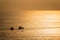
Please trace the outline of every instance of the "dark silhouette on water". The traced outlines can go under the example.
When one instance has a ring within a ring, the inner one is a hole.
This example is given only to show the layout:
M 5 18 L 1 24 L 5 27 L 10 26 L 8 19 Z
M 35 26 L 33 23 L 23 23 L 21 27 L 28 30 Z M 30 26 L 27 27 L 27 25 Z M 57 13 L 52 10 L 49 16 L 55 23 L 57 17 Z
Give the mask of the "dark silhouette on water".
M 23 29 L 25 28 L 21 26 L 20 25 L 18 29 Z
M 8 30 L 14 30 L 14 28 L 12 27 Z

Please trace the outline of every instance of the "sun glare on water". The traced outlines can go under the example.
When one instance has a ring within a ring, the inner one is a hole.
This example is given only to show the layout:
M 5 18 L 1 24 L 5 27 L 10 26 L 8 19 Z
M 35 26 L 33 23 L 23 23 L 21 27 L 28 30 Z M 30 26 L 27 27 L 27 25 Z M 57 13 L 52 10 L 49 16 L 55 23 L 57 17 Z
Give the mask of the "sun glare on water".
M 56 34 L 58 34 L 58 30 L 60 29 L 55 29 L 60 26 L 59 23 L 59 13 L 56 13 L 51 11 L 46 14 L 41 16 L 44 16 L 42 18 L 44 19 L 41 19 L 42 27 L 44 28 L 48 28 L 49 29 L 44 29 L 43 28 L 42 33 L 51 35 Z
M 60 13 L 60 11 L 33 11 L 29 13 L 32 13 L 28 15 L 31 17 L 27 19 L 30 19 L 30 23 L 36 26 L 33 27 L 37 26 L 35 27 L 38 28 L 36 27 L 44 29 L 40 31 L 43 33 L 41 34 L 47 34 L 51 35 L 55 33 L 56 34 L 58 34 L 58 30 L 60 29 L 55 29 L 59 27 L 60 27 L 59 23 L 60 25 L 59 21 L 60 22 L 59 18 L 60 19 L 59 17 Z M 28 12 L 27 11 L 27 13 L 28 13 Z M 30 24 L 30 26 L 31 26 L 31 25 Z M 47 30 L 47 28 L 48 28 L 48 29 Z

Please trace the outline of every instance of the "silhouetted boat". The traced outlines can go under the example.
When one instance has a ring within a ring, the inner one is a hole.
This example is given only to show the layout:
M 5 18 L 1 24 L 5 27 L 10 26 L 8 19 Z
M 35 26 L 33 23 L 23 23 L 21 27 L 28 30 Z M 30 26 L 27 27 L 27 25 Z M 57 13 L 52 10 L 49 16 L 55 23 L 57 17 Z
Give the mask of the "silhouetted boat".
M 14 30 L 14 28 L 12 27 L 8 30 Z
M 18 29 L 23 29 L 25 28 L 21 26 L 20 25 Z

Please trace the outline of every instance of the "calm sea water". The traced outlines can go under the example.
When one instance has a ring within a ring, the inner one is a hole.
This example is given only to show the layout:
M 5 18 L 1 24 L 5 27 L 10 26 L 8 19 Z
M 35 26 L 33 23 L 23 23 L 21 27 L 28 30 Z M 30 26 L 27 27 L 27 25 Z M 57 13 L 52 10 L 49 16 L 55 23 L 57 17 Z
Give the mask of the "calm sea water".
M 22 11 L 22 12 L 21 11 L 15 13 L 15 12 L 13 12 L 12 13 L 8 11 L 8 12 L 4 12 L 0 14 L 0 16 L 1 18 L 0 18 L 0 29 L 2 29 L 0 30 L 0 40 L 60 40 L 60 11 L 41 11 L 41 10 L 30 10 L 30 11 L 28 10 L 28 11 Z M 17 30 L 18 27 L 21 26 L 25 28 L 24 30 Z M 16 29 L 16 30 L 8 30 L 12 25 L 14 29 Z M 44 28 L 44 27 L 46 28 L 46 27 L 49 27 L 49 29 L 39 29 L 39 28 Z M 31 28 L 31 29 L 26 29 L 26 28 Z M 36 29 L 32 29 L 32 28 L 36 28 Z M 56 29 L 55 27 L 57 27 Z M 7 29 L 7 30 L 4 30 Z M 51 27 L 51 28 L 50 28 Z M 58 28 L 59 27 L 59 28 Z M 37 28 L 38 28 L 38 29 Z
M 50 33 L 49 31 L 49 33 L 45 31 L 45 32 L 44 34 L 44 29 L 28 29 L 30 30 L 26 29 L 24 30 L 1 30 L 0 33 L 0 40 L 60 40 L 60 32 L 58 32 L 54 31 L 56 32 L 52 32 Z M 60 29 L 56 30 L 58 31 Z M 47 30 L 48 30 L 48 29 L 47 28 Z M 50 29 L 50 31 L 51 31 L 51 30 Z

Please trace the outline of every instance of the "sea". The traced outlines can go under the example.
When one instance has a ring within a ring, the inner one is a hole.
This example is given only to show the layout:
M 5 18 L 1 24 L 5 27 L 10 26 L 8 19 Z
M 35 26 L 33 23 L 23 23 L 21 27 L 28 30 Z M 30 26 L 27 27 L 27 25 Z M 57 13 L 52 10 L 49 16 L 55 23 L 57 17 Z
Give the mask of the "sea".
M 0 13 L 0 28 L 1 30 L 0 30 L 0 40 L 60 40 L 60 11 L 51 11 L 51 10 L 49 11 L 49 10 L 45 10 L 45 11 L 44 10 L 42 11 L 42 10 L 28 10 L 28 11 L 16 11 L 16 12 L 11 10 L 11 11 L 4 11 Z M 9 28 L 12 26 L 14 28 L 14 30 L 9 30 Z M 24 27 L 24 29 L 17 29 L 20 26 Z M 44 28 L 44 27 L 49 27 L 49 28 Z M 57 27 L 56 29 L 55 27 Z M 43 28 L 42 28 L 43 27 Z M 51 27 L 51 28 L 50 27 Z M 15 29 L 16 28 L 16 29 Z M 29 28 L 29 29 L 28 29 Z
M 45 30 L 47 29 L 21 29 L 23 30 L 19 29 L 21 30 L 0 30 L 0 40 L 60 40 L 60 34 L 59 29 L 57 30 L 54 29 L 54 30 L 51 29 L 50 32 L 49 31 L 48 33 L 49 29 Z M 52 30 L 52 33 L 51 31 Z M 54 31 L 56 32 L 53 32 Z M 58 31 L 58 32 L 57 33 L 57 31 Z

